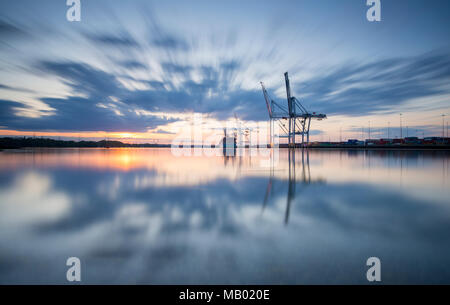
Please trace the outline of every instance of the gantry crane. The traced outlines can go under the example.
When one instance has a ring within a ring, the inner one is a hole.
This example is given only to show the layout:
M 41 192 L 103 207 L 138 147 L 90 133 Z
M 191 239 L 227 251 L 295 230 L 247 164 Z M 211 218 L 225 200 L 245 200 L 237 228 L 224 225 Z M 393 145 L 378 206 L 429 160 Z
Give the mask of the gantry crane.
M 273 144 L 274 134 L 274 125 L 277 121 L 284 134 L 279 136 L 288 138 L 288 147 L 296 147 L 296 135 L 301 135 L 302 137 L 301 145 L 306 146 L 309 142 L 309 138 L 311 122 L 312 119 L 322 120 L 327 118 L 326 114 L 317 114 L 316 112 L 310 113 L 301 103 L 298 99 L 291 95 L 291 91 L 288 72 L 284 73 L 285 79 L 287 99 L 288 108 L 287 109 L 281 106 L 273 100 L 270 97 L 261 81 L 261 84 L 269 115 L 270 121 L 270 139 L 271 145 Z M 287 120 L 288 127 L 284 124 Z M 306 137 L 306 143 L 305 140 L 305 135 Z

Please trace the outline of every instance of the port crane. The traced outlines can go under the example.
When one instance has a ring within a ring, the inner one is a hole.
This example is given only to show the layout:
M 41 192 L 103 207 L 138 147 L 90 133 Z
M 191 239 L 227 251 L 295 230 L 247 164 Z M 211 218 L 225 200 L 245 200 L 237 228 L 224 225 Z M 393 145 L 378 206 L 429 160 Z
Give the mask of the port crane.
M 263 83 L 261 82 L 262 89 L 270 119 L 270 144 L 273 145 L 274 135 L 274 126 L 277 122 L 283 134 L 279 136 L 283 138 L 288 138 L 288 147 L 296 147 L 296 135 L 301 136 L 301 145 L 306 147 L 309 143 L 309 139 L 311 122 L 312 118 L 319 121 L 327 118 L 326 114 L 318 114 L 315 112 L 309 112 L 296 97 L 292 97 L 288 72 L 284 73 L 287 98 L 287 109 L 276 102 L 270 97 Z M 288 126 L 286 128 L 286 121 Z

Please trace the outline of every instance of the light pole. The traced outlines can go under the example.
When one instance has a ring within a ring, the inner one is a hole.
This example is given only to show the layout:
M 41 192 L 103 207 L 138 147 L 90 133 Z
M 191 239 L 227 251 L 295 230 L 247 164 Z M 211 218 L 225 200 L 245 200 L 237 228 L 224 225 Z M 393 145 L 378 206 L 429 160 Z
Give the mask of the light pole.
M 402 136 L 402 113 L 400 113 L 400 139 L 404 138 Z
M 442 114 L 442 138 L 446 137 L 445 136 L 444 130 L 445 122 L 445 114 Z
M 388 134 L 387 139 L 391 138 L 390 137 L 390 122 L 388 122 Z

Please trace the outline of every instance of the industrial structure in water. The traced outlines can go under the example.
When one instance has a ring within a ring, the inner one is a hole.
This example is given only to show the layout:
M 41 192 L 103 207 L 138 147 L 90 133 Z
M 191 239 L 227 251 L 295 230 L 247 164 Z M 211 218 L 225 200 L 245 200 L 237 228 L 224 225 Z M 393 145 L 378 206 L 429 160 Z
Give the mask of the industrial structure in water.
M 297 135 L 301 136 L 301 146 L 303 147 L 309 145 L 309 140 L 311 121 L 313 119 L 322 120 L 327 118 L 326 114 L 318 114 L 315 112 L 309 112 L 298 99 L 291 95 L 290 82 L 289 83 L 288 71 L 285 74 L 286 91 L 287 95 L 287 109 L 272 99 L 270 97 L 262 82 L 261 84 L 270 120 L 270 145 L 273 146 L 274 142 L 274 127 L 277 123 L 283 134 L 278 135 L 281 138 L 288 138 L 288 147 L 297 147 L 296 136 Z M 286 128 L 286 122 L 288 125 Z

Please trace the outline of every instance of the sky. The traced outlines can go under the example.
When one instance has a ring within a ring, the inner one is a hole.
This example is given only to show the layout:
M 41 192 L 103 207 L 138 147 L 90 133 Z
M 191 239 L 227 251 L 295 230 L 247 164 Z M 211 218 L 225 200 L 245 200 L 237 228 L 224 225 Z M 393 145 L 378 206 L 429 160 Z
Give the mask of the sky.
M 81 22 L 68 22 L 66 1 L 10 1 L 0 0 L 0 135 L 33 135 L 74 139 L 81 138 L 92 139 L 115 138 L 128 142 L 152 142 L 167 143 L 192 127 L 194 118 L 202 116 L 201 134 L 215 133 L 228 123 L 238 120 L 246 126 L 260 126 L 264 135 L 268 116 L 260 85 L 263 81 L 272 98 L 282 104 L 286 103 L 283 72 L 289 71 L 293 93 L 309 111 L 327 114 L 328 120 L 312 123 L 312 140 L 322 141 L 368 137 L 369 125 L 372 137 L 388 137 L 400 137 L 400 119 L 404 136 L 439 136 L 446 132 L 450 107 L 450 1 L 381 0 L 381 22 L 370 22 L 365 18 L 368 7 L 365 0 L 243 1 L 147 1 L 81 0 Z

